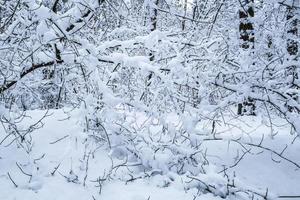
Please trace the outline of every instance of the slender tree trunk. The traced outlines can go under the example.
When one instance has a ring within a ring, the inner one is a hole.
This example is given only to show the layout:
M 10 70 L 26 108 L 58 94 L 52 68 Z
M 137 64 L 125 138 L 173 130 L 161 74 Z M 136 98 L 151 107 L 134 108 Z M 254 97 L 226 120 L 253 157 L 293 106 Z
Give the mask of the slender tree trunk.
M 243 51 L 247 51 L 249 52 L 249 56 L 252 57 L 254 52 L 254 45 L 255 39 L 253 19 L 254 15 L 254 0 L 243 0 L 245 1 L 241 1 L 241 7 L 239 11 L 240 24 L 239 28 L 240 36 L 240 46 Z M 255 103 L 253 99 L 249 98 L 247 98 L 243 103 L 239 103 L 238 106 L 238 115 L 248 114 L 249 115 L 255 115 Z M 254 62 L 251 64 L 255 64 Z
M 198 11 L 198 7 L 197 0 L 193 0 L 193 6 L 192 19 L 195 20 L 196 18 L 197 13 Z
M 157 18 L 158 12 L 157 8 L 150 8 L 152 9 L 151 11 L 151 15 L 150 19 L 151 23 L 151 27 L 150 29 L 151 31 L 155 31 L 157 28 Z M 155 6 L 158 6 L 159 2 L 159 0 L 152 0 L 155 2 L 153 2 Z
M 240 11 L 239 10 L 240 25 L 239 29 L 240 33 L 241 47 L 243 49 L 254 49 L 254 39 L 255 41 L 254 32 L 254 26 L 252 22 L 252 20 L 254 16 L 254 8 L 253 6 L 254 0 L 247 0 L 243 1 L 245 2 L 243 6 L 242 4 Z
M 296 61 L 298 60 L 296 56 L 298 55 L 299 51 L 299 32 L 298 28 L 299 24 L 299 21 L 297 17 L 297 13 L 296 2 L 299 4 L 300 3 L 294 0 L 293 4 L 288 7 L 287 8 L 287 18 L 286 16 L 288 28 L 287 29 L 287 48 L 288 56 L 287 60 L 290 61 Z M 300 89 L 300 87 L 297 83 L 299 79 L 299 75 L 297 72 L 297 68 L 300 67 L 296 65 L 292 65 L 288 67 L 287 72 L 287 76 L 291 77 L 292 81 L 291 87 L 294 89 Z M 293 93 L 289 94 L 293 99 L 297 101 L 298 99 L 297 93 Z M 289 107 L 289 111 L 292 113 L 293 109 Z
M 157 30 L 157 18 L 158 12 L 157 8 L 159 3 L 159 0 L 152 0 L 154 4 L 155 7 L 154 8 L 150 7 L 150 26 L 150 31 L 152 32 L 156 30 Z M 151 71 L 147 77 L 146 76 L 145 85 L 145 90 L 140 97 L 140 100 L 142 100 L 146 102 L 147 104 L 148 88 L 151 84 L 152 83 L 151 80 L 153 76 L 153 74 Z M 154 61 L 155 57 L 153 52 L 151 51 L 149 54 L 149 59 L 150 61 Z
M 287 19 L 288 27 L 287 31 L 288 35 L 287 44 L 287 51 L 290 56 L 293 57 L 298 54 L 298 48 L 299 44 L 297 38 L 298 40 L 298 20 L 296 16 L 295 17 L 296 12 L 296 8 L 293 6 L 287 8 Z M 293 59 L 295 59 L 294 57 Z
M 184 12 L 184 17 L 186 17 L 187 11 L 187 2 L 188 4 L 187 0 L 184 0 L 184 6 L 183 4 Z M 183 18 L 182 23 L 182 31 L 184 31 L 186 27 L 186 20 L 187 19 Z

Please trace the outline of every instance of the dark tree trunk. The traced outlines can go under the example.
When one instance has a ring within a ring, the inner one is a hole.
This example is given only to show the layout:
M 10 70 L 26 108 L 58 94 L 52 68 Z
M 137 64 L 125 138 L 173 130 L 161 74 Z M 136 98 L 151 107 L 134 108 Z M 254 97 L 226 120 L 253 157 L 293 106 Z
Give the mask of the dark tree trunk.
M 185 17 L 186 17 L 187 11 L 187 2 L 188 4 L 187 0 L 184 0 L 184 6 L 183 4 L 184 12 L 184 18 Z M 182 22 L 182 30 L 184 31 L 186 27 L 186 19 L 185 18 L 183 19 Z
M 241 7 L 239 11 L 240 24 L 239 28 L 240 36 L 240 46 L 242 50 L 245 50 L 249 52 L 249 57 L 250 55 L 251 57 L 254 52 L 254 45 L 255 41 L 254 26 L 252 20 L 254 16 L 254 0 L 245 0 L 241 2 Z M 242 115 L 246 114 L 251 115 L 255 115 L 255 103 L 253 99 L 249 98 L 247 98 L 243 103 L 239 103 L 238 106 L 238 115 Z M 254 61 L 252 64 L 255 65 Z
M 287 15 L 288 28 L 287 30 L 288 36 L 292 36 L 287 38 L 287 50 L 290 56 L 294 56 L 297 55 L 298 51 L 298 48 L 299 44 L 297 38 L 298 40 L 298 20 L 295 15 L 296 11 L 296 8 L 292 7 L 289 7 L 287 11 L 288 12 Z
M 298 29 L 299 21 L 297 17 L 296 18 L 297 9 L 294 5 L 290 5 L 292 6 L 287 7 L 287 18 L 286 16 L 287 22 L 287 48 L 288 56 L 287 60 L 289 61 L 291 60 L 298 61 L 297 56 L 299 52 L 299 34 Z M 294 89 L 300 89 L 300 87 L 298 83 L 299 77 L 298 73 L 297 72 L 297 68 L 300 66 L 292 65 L 288 67 L 287 72 L 287 76 L 292 78 L 292 82 L 291 87 Z M 290 93 L 289 95 L 295 100 L 297 101 L 298 97 L 296 93 Z M 292 107 L 288 107 L 289 111 L 291 112 L 293 111 Z
M 151 27 L 150 30 L 153 31 L 157 29 L 157 20 L 158 10 L 155 8 L 153 8 L 151 12 L 151 16 L 150 19 L 151 23 Z M 154 0 L 155 7 L 156 6 L 158 6 L 159 2 L 159 0 Z

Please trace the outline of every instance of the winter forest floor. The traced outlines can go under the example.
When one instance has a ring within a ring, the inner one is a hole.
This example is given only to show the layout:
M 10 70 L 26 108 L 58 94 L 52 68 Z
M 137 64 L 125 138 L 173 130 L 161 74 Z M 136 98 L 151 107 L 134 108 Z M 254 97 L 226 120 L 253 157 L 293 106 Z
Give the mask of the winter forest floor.
M 51 115 L 44 120 L 44 126 L 32 133 L 32 139 L 34 143 L 31 153 L 27 154 L 22 148 L 18 148 L 13 144 L 8 146 L 0 145 L 0 200 L 91 200 L 95 199 L 112 200 L 215 200 L 223 199 L 210 193 L 198 195 L 196 189 L 185 190 L 185 180 L 176 180 L 167 185 L 165 183 L 165 176 L 158 174 L 154 176 L 128 181 L 123 181 L 116 179 L 101 181 L 104 176 L 110 171 L 112 167 L 124 161 L 112 157 L 106 145 L 95 146 L 93 154 L 86 154 L 87 138 L 77 120 L 78 116 L 75 111 L 66 114 L 61 110 L 50 110 Z M 245 187 L 266 192 L 267 187 L 269 192 L 275 195 L 300 195 L 300 171 L 291 163 L 280 158 L 269 151 L 258 149 L 246 154 L 241 160 L 237 162 L 239 145 L 224 141 L 213 140 L 207 142 L 207 159 L 217 166 L 232 166 L 228 173 L 234 173 Z M 219 134 L 233 138 L 238 137 L 242 134 L 248 134 L 254 144 L 259 142 L 264 134 L 263 146 L 281 152 L 287 144 L 288 148 L 284 153 L 285 157 L 300 164 L 300 139 L 295 139 L 284 126 L 277 128 L 278 133 L 272 140 L 269 135 L 270 128 L 258 124 L 259 118 L 245 117 L 241 121 L 229 120 L 232 124 L 237 123 L 236 128 L 216 127 Z M 37 118 L 43 115 L 45 111 L 31 111 L 30 115 Z M 0 131 L 0 138 L 5 137 L 4 130 Z M 120 167 L 113 170 L 125 170 Z M 214 179 L 213 172 L 209 178 Z M 23 123 L 29 123 L 27 118 Z M 228 197 L 229 200 L 235 197 Z M 83 157 L 88 155 L 88 159 Z

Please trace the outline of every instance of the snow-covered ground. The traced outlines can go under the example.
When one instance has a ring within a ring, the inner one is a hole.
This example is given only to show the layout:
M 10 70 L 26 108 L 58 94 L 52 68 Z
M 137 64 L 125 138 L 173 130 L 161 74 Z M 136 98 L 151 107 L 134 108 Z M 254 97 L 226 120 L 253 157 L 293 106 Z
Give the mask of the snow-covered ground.
M 15 144 L 7 146 L 8 142 L 4 142 L 0 147 L 0 200 L 91 200 L 95 199 L 112 200 L 201 200 L 219 200 L 223 198 L 208 193 L 197 196 L 197 189 L 184 190 L 183 182 L 176 181 L 163 188 L 164 177 L 159 175 L 149 178 L 138 179 L 127 183 L 121 180 L 115 179 L 97 182 L 97 178 L 105 178 L 113 164 L 122 162 L 110 157 L 107 146 L 89 142 L 79 123 L 75 114 L 68 114 L 60 110 L 56 111 L 50 111 L 51 115 L 44 120 L 44 126 L 32 133 L 32 140 L 33 144 L 31 153 L 27 154 L 22 148 L 17 148 Z M 291 163 L 282 159 L 268 151 L 262 151 L 262 149 L 253 149 L 252 154 L 246 154 L 237 165 L 229 170 L 230 174 L 234 172 L 241 182 L 249 188 L 254 188 L 264 190 L 268 189 L 271 193 L 278 195 L 300 195 L 300 170 Z M 289 148 L 284 152 L 285 157 L 299 164 L 300 141 L 289 134 L 285 128 L 277 128 L 278 134 L 271 140 L 270 135 L 270 129 L 264 126 L 259 126 L 257 122 L 250 118 L 244 117 L 249 126 L 243 123 L 239 123 L 248 134 L 252 142 L 259 142 L 263 134 L 265 139 L 261 146 L 270 147 L 280 153 L 287 143 Z M 203 143 L 207 149 L 207 159 L 218 166 L 232 166 L 235 162 L 234 157 L 241 152 L 238 144 L 222 140 L 214 140 Z M 225 137 L 238 138 L 240 134 L 244 134 L 238 127 L 230 130 L 225 126 L 216 128 L 219 133 Z M 40 111 L 34 111 L 29 114 L 37 119 L 44 113 Z M 1 129 L 0 140 L 7 135 Z M 86 152 L 87 146 L 95 152 Z M 22 123 L 30 123 L 26 120 Z

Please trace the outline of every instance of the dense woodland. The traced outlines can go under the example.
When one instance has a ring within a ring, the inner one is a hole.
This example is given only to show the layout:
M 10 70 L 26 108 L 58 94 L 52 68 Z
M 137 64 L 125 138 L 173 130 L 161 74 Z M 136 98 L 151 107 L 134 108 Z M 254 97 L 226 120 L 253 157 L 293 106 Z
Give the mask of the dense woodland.
M 0 0 L 0 120 L 4 131 L 0 135 L 0 147 L 20 149 L 29 155 L 39 141 L 32 138 L 36 131 L 42 130 L 46 120 L 52 111 L 77 112 L 76 119 L 85 137 L 83 144 L 85 149 L 83 159 L 87 163 L 83 171 L 87 174 L 89 160 L 99 147 L 105 148 L 113 160 L 119 160 L 120 164 L 112 166 L 111 171 L 96 180 L 99 187 L 107 181 L 119 179 L 127 183 L 142 179 L 149 179 L 159 175 L 167 178 L 162 187 L 168 187 L 179 177 L 187 182 L 185 190 L 198 189 L 194 199 L 208 193 L 223 199 L 271 199 L 276 197 L 276 191 L 250 189 L 235 181 L 235 175 L 231 170 L 238 166 L 243 158 L 254 151 L 263 151 L 276 157 L 275 162 L 285 162 L 299 174 L 300 163 L 284 151 L 299 141 L 300 129 L 300 68 L 299 47 L 300 5 L 299 0 Z M 227 166 L 219 166 L 208 160 L 204 143 L 210 141 L 223 141 L 242 147 L 232 164 Z M 251 119 L 259 120 L 261 126 L 267 127 L 267 131 L 257 142 L 246 134 L 237 137 L 220 131 L 221 126 L 236 127 L 232 120 L 252 126 Z M 283 123 L 286 128 L 284 134 L 292 139 L 293 143 L 287 143 L 285 148 L 277 149 L 276 145 L 264 146 L 266 139 L 271 145 Z M 9 172 L 5 175 L 10 185 L 18 187 L 17 180 Z M 87 175 L 69 182 L 80 183 L 85 188 L 88 181 Z M 23 123 L 33 116 L 33 111 L 44 113 L 34 121 Z M 212 165 L 216 171 L 212 182 L 210 169 Z M 26 174 L 25 166 L 16 168 Z M 100 194 L 89 199 L 102 199 Z M 52 171 L 54 177 L 59 166 Z

